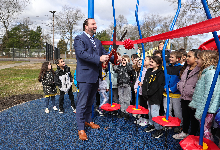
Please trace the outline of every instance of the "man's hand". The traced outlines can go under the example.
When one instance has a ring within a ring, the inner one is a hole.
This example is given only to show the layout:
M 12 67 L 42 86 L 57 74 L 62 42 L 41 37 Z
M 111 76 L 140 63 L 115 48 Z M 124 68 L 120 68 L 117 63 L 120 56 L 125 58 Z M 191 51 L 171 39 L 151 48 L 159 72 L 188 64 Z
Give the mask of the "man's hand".
M 142 82 L 139 81 L 138 85 L 141 86 L 142 86 Z
M 137 89 L 135 89 L 135 94 L 137 94 Z
M 107 61 L 109 58 L 109 56 L 107 55 L 103 55 L 100 57 L 100 61 L 103 62 Z

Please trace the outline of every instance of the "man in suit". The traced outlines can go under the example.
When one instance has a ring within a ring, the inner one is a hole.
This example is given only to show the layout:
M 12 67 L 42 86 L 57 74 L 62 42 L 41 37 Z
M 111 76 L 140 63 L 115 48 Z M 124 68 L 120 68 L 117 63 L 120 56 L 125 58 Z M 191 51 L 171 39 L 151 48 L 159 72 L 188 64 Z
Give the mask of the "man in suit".
M 92 121 L 91 115 L 92 111 L 92 106 L 94 102 L 97 90 L 98 90 L 99 82 L 99 78 L 102 78 L 102 68 L 101 64 L 109 59 L 108 53 L 107 52 L 103 47 L 101 43 L 98 39 L 94 39 L 93 36 L 96 32 L 97 27 L 94 19 L 86 19 L 83 24 L 83 30 L 84 32 L 80 35 L 76 36 L 75 40 L 74 41 L 74 45 L 76 56 L 77 61 L 76 74 L 76 79 L 78 83 L 79 90 L 76 109 L 76 117 L 78 129 L 78 134 L 80 139 L 83 140 L 88 140 L 84 128 L 86 126 L 88 126 L 94 129 L 97 129 L 101 127 L 93 122 Z M 113 57 L 109 60 L 114 63 L 114 57 Z M 121 57 L 119 55 L 118 57 L 118 61 L 121 61 Z

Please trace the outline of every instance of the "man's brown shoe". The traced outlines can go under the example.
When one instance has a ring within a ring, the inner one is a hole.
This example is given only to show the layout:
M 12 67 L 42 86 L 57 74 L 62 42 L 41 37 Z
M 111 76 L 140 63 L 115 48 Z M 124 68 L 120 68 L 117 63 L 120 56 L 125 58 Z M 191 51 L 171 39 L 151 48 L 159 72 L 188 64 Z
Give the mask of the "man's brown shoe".
M 79 132 L 78 130 L 79 139 L 84 140 L 88 140 L 87 137 L 87 136 L 84 130 L 80 130 Z
M 93 122 L 87 123 L 89 122 L 85 122 L 85 126 L 88 126 L 94 129 L 97 129 L 101 127 Z

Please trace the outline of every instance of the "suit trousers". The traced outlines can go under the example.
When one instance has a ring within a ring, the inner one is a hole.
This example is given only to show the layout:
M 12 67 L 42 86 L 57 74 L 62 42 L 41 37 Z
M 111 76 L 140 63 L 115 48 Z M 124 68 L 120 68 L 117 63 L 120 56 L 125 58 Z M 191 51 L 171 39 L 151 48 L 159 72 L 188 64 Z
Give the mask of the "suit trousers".
M 86 83 L 82 82 L 78 83 L 79 85 L 79 92 L 77 96 L 78 96 L 76 110 L 76 118 L 78 129 L 79 130 L 84 130 L 85 126 L 85 122 L 92 122 L 91 113 L 92 115 L 92 106 L 94 102 L 99 85 L 99 81 L 95 82 L 97 83 Z

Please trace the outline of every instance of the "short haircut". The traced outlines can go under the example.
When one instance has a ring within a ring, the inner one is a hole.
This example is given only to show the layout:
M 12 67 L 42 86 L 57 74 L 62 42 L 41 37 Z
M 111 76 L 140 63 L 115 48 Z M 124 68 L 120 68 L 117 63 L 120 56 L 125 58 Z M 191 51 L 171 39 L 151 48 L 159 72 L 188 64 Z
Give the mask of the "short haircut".
M 132 54 L 131 57 L 133 57 L 133 59 L 139 58 L 140 57 L 136 54 Z
M 162 51 L 160 50 L 155 50 L 153 54 L 153 56 L 156 56 L 156 54 L 160 54 L 162 58 Z
M 182 53 L 178 51 L 173 51 L 169 54 L 171 55 L 175 55 L 176 58 L 180 60 L 182 57 Z
M 55 60 L 56 65 L 58 65 L 60 60 L 63 58 L 59 58 Z
M 183 48 L 181 48 L 178 50 L 182 55 L 187 57 L 187 53 L 185 49 Z
M 130 61 L 130 57 L 127 55 L 123 55 L 122 58 L 127 58 L 128 60 L 129 63 Z
M 166 41 L 162 40 L 158 42 L 160 43 L 158 44 L 162 43 L 165 44 L 165 42 Z
M 85 25 L 89 26 L 88 25 L 88 21 L 89 19 L 93 19 L 94 18 L 89 18 L 85 20 L 83 24 L 83 31 L 85 31 Z

